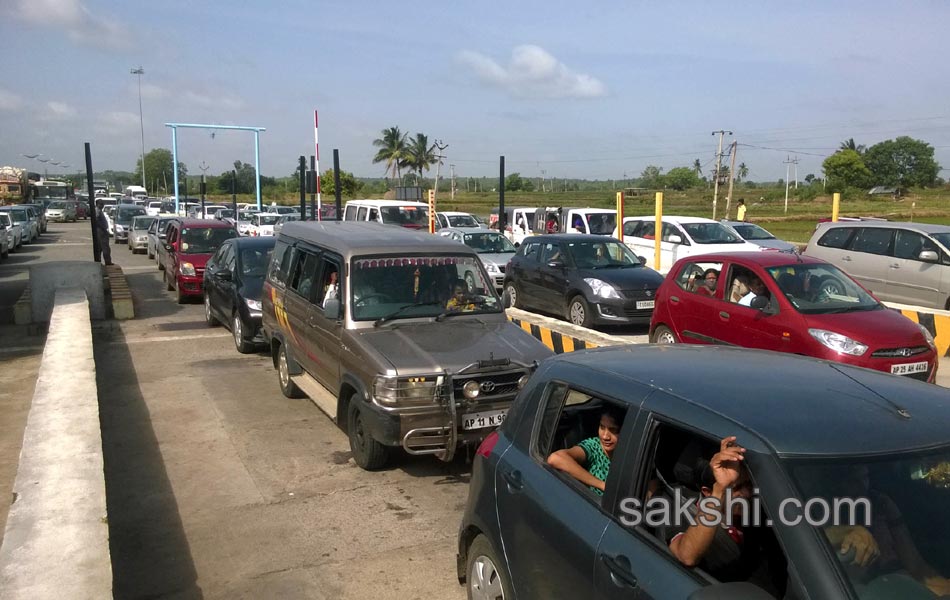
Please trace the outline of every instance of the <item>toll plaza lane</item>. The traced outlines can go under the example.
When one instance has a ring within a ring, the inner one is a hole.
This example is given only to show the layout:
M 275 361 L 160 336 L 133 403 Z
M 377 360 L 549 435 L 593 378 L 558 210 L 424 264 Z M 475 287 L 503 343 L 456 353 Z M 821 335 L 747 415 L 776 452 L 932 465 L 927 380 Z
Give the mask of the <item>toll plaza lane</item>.
M 135 301 L 135 320 L 99 322 L 94 333 L 106 475 L 110 536 L 116 598 L 166 597 L 187 598 L 463 598 L 464 592 L 455 577 L 456 538 L 468 488 L 469 467 L 464 456 L 449 465 L 427 457 L 402 457 L 388 471 L 367 472 L 354 466 L 346 435 L 309 401 L 283 398 L 270 358 L 264 354 L 240 355 L 226 329 L 206 326 L 201 303 L 178 305 L 162 284 L 155 262 L 113 245 L 113 260 L 125 270 Z M 73 253 L 92 256 L 89 248 L 81 247 Z

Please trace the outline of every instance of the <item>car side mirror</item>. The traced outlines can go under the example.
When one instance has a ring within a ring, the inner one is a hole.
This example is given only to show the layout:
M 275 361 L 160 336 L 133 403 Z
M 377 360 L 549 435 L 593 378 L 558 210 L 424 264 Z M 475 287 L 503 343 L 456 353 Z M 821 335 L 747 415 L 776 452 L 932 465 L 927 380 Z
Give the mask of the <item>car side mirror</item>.
M 563 261 L 559 259 L 554 259 L 556 260 L 549 261 L 547 264 L 548 267 L 558 268 L 560 267 L 564 267 L 564 263 Z
M 515 248 L 519 248 L 521 245 L 521 243 L 519 242 L 515 242 L 514 245 Z
M 757 295 L 752 300 L 750 304 L 751 308 L 758 310 L 766 314 L 776 314 L 777 311 L 771 305 L 770 298 L 765 295 Z
M 924 250 L 918 255 L 918 259 L 925 262 L 938 262 L 939 257 L 936 251 L 930 250 Z
M 170 244 L 164 244 L 165 249 L 169 252 L 173 252 L 174 250 L 173 246 Z
M 324 306 L 324 314 L 327 319 L 334 320 L 339 319 L 341 314 L 341 304 L 339 298 L 329 298 Z
M 232 274 L 230 270 L 226 269 L 221 269 L 214 272 L 214 276 L 218 279 L 222 281 L 232 281 Z
M 683 241 L 682 237 L 678 235 L 674 234 L 669 236 L 668 237 L 666 241 L 667 241 L 674 244 L 681 244 Z
M 645 266 L 646 264 L 646 258 L 643 256 L 639 256 L 638 258 L 641 265 L 641 266 Z
M 731 600 L 765 600 L 773 597 L 762 588 L 748 582 L 731 582 L 706 586 L 698 589 L 688 596 L 688 600 L 720 600 L 724 598 Z

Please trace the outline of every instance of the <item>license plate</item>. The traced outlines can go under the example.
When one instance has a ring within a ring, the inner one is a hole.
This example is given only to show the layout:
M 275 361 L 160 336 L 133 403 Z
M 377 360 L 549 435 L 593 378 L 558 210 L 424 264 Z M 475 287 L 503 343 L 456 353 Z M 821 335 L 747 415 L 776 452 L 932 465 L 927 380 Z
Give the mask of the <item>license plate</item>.
M 925 372 L 928 370 L 928 363 L 925 361 L 921 362 L 892 365 L 891 369 L 891 373 L 897 375 L 904 375 Z
M 503 409 L 501 410 L 480 412 L 467 414 L 463 415 L 462 426 L 463 430 L 468 430 L 492 427 L 496 427 L 502 424 L 508 411 Z
M 653 309 L 655 304 L 655 300 L 650 300 L 648 301 L 636 301 L 636 309 Z

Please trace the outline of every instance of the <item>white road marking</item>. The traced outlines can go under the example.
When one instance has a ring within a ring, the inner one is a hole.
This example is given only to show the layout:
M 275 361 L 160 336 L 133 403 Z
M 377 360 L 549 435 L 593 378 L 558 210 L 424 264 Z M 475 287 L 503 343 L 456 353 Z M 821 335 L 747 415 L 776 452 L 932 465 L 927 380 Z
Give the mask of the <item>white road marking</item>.
M 143 336 L 135 338 L 127 339 L 122 342 L 116 341 L 110 342 L 114 344 L 123 343 L 129 344 L 155 342 L 164 342 L 211 338 L 226 338 L 231 337 L 231 333 L 226 332 L 219 333 L 197 334 L 173 336 Z

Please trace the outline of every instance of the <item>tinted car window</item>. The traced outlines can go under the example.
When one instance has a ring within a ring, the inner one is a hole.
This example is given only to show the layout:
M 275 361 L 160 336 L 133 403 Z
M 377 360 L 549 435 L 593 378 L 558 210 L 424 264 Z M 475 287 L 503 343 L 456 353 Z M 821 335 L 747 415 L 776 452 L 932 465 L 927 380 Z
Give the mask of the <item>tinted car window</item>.
M 561 254 L 559 244 L 555 243 L 547 243 L 542 245 L 541 261 L 545 263 L 555 260 L 564 260 L 564 258 Z
M 854 228 L 842 227 L 829 229 L 817 242 L 819 246 L 841 249 L 846 249 L 854 232 Z
M 272 262 L 273 266 L 271 272 L 271 279 L 283 285 L 286 285 L 287 276 L 289 272 L 293 252 L 291 247 L 285 241 L 278 241 L 274 248 Z
M 309 252 L 299 252 L 290 287 L 303 297 L 309 299 L 311 296 L 319 262 L 319 257 L 315 253 Z
M 526 261 L 533 262 L 537 262 L 541 244 L 537 242 L 532 243 L 528 243 L 524 244 L 523 255 Z
M 226 240 L 236 237 L 236 232 L 230 228 L 212 228 L 199 227 L 182 230 L 182 245 L 181 252 L 188 254 L 203 254 L 212 252 Z
M 884 255 L 888 254 L 891 241 L 894 231 L 889 229 L 879 228 L 862 228 L 856 236 L 852 244 L 851 249 L 858 252 L 862 252 L 879 255 Z
M 920 253 L 925 250 L 937 251 L 935 244 L 924 236 L 918 233 L 905 230 L 897 230 L 894 244 L 893 255 L 898 258 L 917 260 Z

